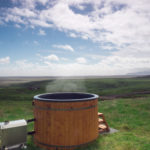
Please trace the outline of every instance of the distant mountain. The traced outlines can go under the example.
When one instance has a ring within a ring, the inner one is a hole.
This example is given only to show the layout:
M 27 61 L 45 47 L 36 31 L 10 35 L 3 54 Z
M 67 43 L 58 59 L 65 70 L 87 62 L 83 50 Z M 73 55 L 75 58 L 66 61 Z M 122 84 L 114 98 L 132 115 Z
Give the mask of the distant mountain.
M 136 72 L 126 74 L 128 75 L 141 76 L 150 76 L 150 71 L 139 71 L 141 72 Z
M 138 76 L 138 78 L 150 78 L 150 75 L 142 75 L 144 76 L 140 75 L 142 76 Z

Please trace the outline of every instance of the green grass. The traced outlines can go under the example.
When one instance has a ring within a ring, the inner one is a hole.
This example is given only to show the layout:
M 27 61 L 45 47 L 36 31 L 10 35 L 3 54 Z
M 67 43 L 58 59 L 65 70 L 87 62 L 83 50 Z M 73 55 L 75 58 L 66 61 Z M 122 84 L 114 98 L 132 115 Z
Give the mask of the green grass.
M 62 91 L 60 90 L 66 91 L 67 88 L 71 86 L 73 91 L 79 91 L 79 90 L 102 95 L 121 94 L 135 91 L 150 90 L 150 79 L 91 79 L 81 80 L 70 80 L 71 84 L 68 80 L 59 80 L 59 82 L 55 81 L 46 81 L 34 82 L 22 84 L 18 84 L 6 87 L 1 87 L 0 92 L 0 121 L 22 119 L 28 119 L 33 118 L 32 105 L 32 99 L 34 95 L 47 92 L 46 90 L 50 90 L 49 92 Z M 147 96 L 134 98 L 125 98 L 106 101 L 99 101 L 99 112 L 103 112 L 108 123 L 110 127 L 117 129 L 119 132 L 111 134 L 105 135 L 100 135 L 98 139 L 93 143 L 86 147 L 80 148 L 80 150 L 150 150 L 150 97 L 148 94 Z M 39 149 L 34 145 L 33 140 L 29 135 L 27 145 L 28 143 L 28 150 L 35 150 Z M 29 132 L 33 128 L 33 124 L 29 124 L 28 128 Z M 66 89 L 64 85 L 66 83 L 67 87 Z M 52 90 L 51 86 L 55 87 Z
M 110 79 L 61 79 L 53 80 L 41 81 L 37 81 L 21 84 L 17 84 L 6 87 L 1 86 L 0 91 L 0 101 L 2 100 L 23 101 L 31 101 L 34 95 L 41 93 L 54 92 L 86 92 L 93 93 L 97 94 L 101 96 L 116 95 L 126 94 L 134 92 L 145 91 L 150 91 L 150 78 L 135 78 L 119 79 L 111 78 L 113 79 L 108 78 Z M 133 96 L 139 96 L 141 95 L 137 94 Z
M 86 87 L 88 92 L 94 92 L 100 95 L 108 95 L 119 94 L 123 94 L 138 91 L 150 90 L 150 79 L 140 78 L 128 78 L 126 79 L 91 79 L 85 80 L 85 85 Z
M 95 144 L 90 146 L 86 148 L 82 148 L 82 150 L 149 150 L 150 148 L 150 97 L 148 98 L 144 98 L 124 99 L 120 99 L 116 100 L 106 101 L 99 102 L 99 112 L 103 112 L 105 116 L 110 127 L 117 129 L 119 132 L 107 135 L 100 135 L 98 139 Z
M 87 147 L 81 148 L 81 150 L 136 150 L 149 150 L 150 148 L 150 98 L 146 98 L 124 99 L 113 100 L 109 101 L 105 101 L 99 102 L 99 112 L 103 112 L 105 116 L 110 127 L 117 129 L 119 132 L 113 134 L 105 135 L 100 135 L 97 141 Z M 28 119 L 33 117 L 31 101 L 1 101 L 0 104 L 0 121 L 9 120 L 24 119 Z M 28 140 L 28 149 L 34 150 L 38 148 L 34 146 L 33 141 L 31 137 L 29 137 Z M 30 125 L 28 130 L 32 130 L 32 125 Z

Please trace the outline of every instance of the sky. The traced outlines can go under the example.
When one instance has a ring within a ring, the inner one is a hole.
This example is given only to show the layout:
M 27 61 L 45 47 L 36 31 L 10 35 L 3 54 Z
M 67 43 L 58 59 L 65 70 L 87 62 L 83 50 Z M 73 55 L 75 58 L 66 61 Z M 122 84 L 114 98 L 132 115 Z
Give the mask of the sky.
M 85 76 L 92 75 L 96 76 L 103 75 L 125 75 L 130 73 L 146 71 L 150 70 L 150 0 L 69 0 L 0 0 L 0 76 Z

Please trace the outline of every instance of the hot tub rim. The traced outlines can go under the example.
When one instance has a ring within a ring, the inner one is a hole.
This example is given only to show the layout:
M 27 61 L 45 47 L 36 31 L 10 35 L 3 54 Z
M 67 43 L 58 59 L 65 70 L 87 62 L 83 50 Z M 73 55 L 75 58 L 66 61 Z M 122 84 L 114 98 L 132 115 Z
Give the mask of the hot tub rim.
M 96 94 L 91 93 L 77 92 L 56 92 L 52 93 L 45 93 L 36 95 L 32 98 L 35 100 L 37 100 L 45 102 L 75 102 L 88 101 L 97 99 L 100 97 Z M 44 95 L 51 94 L 72 94 L 70 93 L 77 94 L 81 94 L 90 95 L 93 97 L 86 98 L 72 99 L 53 99 L 41 98 L 39 97 Z

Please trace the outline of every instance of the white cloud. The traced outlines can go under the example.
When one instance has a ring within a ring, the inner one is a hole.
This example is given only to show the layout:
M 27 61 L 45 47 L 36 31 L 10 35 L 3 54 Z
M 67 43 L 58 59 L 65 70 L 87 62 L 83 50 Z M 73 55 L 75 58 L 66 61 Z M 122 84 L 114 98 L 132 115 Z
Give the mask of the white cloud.
M 20 28 L 22 27 L 18 24 L 16 24 L 15 26 L 16 28 Z
M 115 47 L 113 46 L 108 45 L 104 45 L 99 47 L 105 50 L 111 50 Z
M 15 7 L 14 8 L 10 8 L 9 11 L 10 12 L 12 12 L 10 13 L 16 16 L 29 17 L 35 17 L 36 15 L 37 14 L 33 11 L 27 8 L 22 8 L 22 9 Z
M 54 48 L 58 48 L 71 51 L 73 52 L 74 50 L 72 46 L 65 44 L 67 45 L 53 45 Z
M 86 35 L 82 35 L 81 38 L 87 40 L 88 38 L 88 36 Z
M 37 1 L 44 5 L 49 1 L 47 0 L 39 0 Z
M 15 65 L 18 69 L 25 70 L 28 68 L 30 70 L 29 68 L 32 68 L 34 66 L 33 63 L 32 63 L 25 59 L 21 60 L 19 60 L 15 61 Z M 35 63 L 35 65 L 36 65 L 36 64 Z
M 91 59 L 100 61 L 101 60 L 106 58 L 106 56 L 93 54 L 88 54 L 87 56 Z
M 46 27 L 49 28 L 47 27 L 52 27 L 52 25 L 46 21 L 45 20 L 31 19 L 29 21 L 31 25 L 31 26 L 35 27 L 34 26 Z
M 150 5 L 149 0 L 143 0 L 139 1 L 135 0 L 107 0 L 103 1 L 93 0 L 61 0 L 57 1 L 39 0 L 22 0 L 21 7 L 14 7 L 3 11 L 0 16 L 0 22 L 4 23 L 13 22 L 18 25 L 24 24 L 26 26 L 33 27 L 37 27 L 54 28 L 67 33 L 69 36 L 74 38 L 79 37 L 83 39 L 89 39 L 94 42 L 98 42 L 104 50 L 116 50 L 116 52 L 112 52 L 109 56 L 100 59 L 99 63 L 93 66 L 97 72 L 94 70 L 95 74 L 100 73 L 114 73 L 125 73 L 134 70 L 138 67 L 149 68 L 150 46 L 150 9 Z M 83 14 L 75 12 L 70 6 L 76 7 L 76 8 L 81 10 L 81 12 L 85 9 L 85 4 L 92 4 L 93 10 Z M 69 45 L 53 45 L 53 47 L 67 50 L 74 51 L 74 49 Z M 90 65 L 82 64 L 71 64 L 85 70 Z M 38 10 L 36 9 L 37 3 L 39 3 L 44 6 L 46 6 L 45 9 Z M 12 0 L 16 3 L 20 3 L 19 0 Z M 100 58 L 95 56 L 93 54 L 93 59 Z M 109 45 L 106 43 L 112 43 Z M 55 68 L 62 66 L 60 65 Z
M 84 57 L 78 57 L 80 58 L 76 58 L 77 63 L 81 64 L 85 64 L 87 61 Z
M 27 76 L 34 75 L 38 75 L 36 74 L 43 76 L 47 75 L 51 76 L 54 75 L 54 76 L 58 75 L 63 76 L 63 75 L 68 76 L 73 75 L 71 76 L 80 75 L 117 75 L 115 74 L 122 75 L 131 72 L 143 71 L 145 67 L 146 70 L 150 69 L 150 62 L 149 58 L 138 58 L 130 57 L 128 58 L 120 56 L 108 56 L 101 58 L 98 63 L 92 64 L 83 63 L 84 58 L 79 60 L 83 62 L 66 63 L 62 63 L 57 60 L 61 60 L 55 55 L 53 54 L 46 57 L 43 57 L 41 61 L 35 63 L 27 61 L 28 60 L 19 60 L 14 63 L 10 64 L 8 64 L 9 66 L 7 67 L 1 66 L 1 76 L 6 75 L 29 75 Z
M 7 57 L 1 58 L 0 59 L 0 64 L 9 64 L 10 62 L 10 57 L 8 55 Z
M 84 39 L 90 39 L 94 41 L 103 42 L 110 42 L 117 46 L 113 48 L 118 48 L 118 46 L 128 44 L 139 43 L 140 41 L 144 41 L 149 37 L 150 31 L 150 27 L 149 29 L 150 24 L 149 17 L 150 9 L 150 4 L 148 0 L 139 1 L 135 0 L 129 1 L 131 0 L 122 1 L 124 0 L 107 0 L 103 2 L 102 1 L 92 0 L 82 1 L 84 0 L 70 1 L 65 1 L 63 0 L 50 2 L 47 0 L 37 0 L 39 1 L 31 0 L 23 0 L 21 4 L 23 7 L 16 7 L 10 8 L 2 13 L 1 22 L 6 21 L 6 22 L 13 21 L 13 22 L 28 25 L 31 27 L 35 26 L 57 28 L 57 29 L 65 32 L 69 32 L 71 37 L 80 37 Z M 84 4 L 91 4 L 94 9 L 86 14 L 79 13 L 75 13 L 69 6 L 73 6 L 79 9 L 84 10 L 85 6 Z M 41 3 L 41 4 L 46 6 L 46 9 L 36 10 L 37 3 Z M 14 0 L 12 1 L 19 2 L 18 0 Z M 145 42 L 141 48 L 142 49 L 145 44 Z
M 60 59 L 63 61 L 68 61 L 68 59 L 63 57 Z
M 26 22 L 20 17 L 22 16 L 16 16 L 10 13 L 8 13 L 7 16 L 4 17 L 4 21 L 7 23 L 8 22 L 14 22 L 18 24 L 26 24 Z
M 69 36 L 73 38 L 76 38 L 78 36 L 74 33 L 70 33 Z
M 45 31 L 41 29 L 40 29 L 38 34 L 41 35 L 46 35 Z
M 39 45 L 39 42 L 35 40 L 35 41 L 32 42 L 36 45 Z
M 43 58 L 50 61 L 59 61 L 59 57 L 53 54 L 50 55 Z

